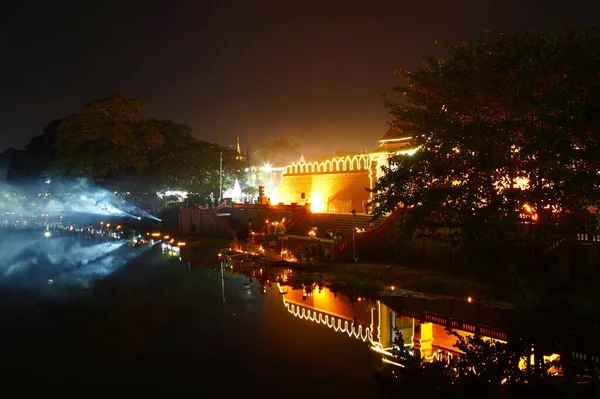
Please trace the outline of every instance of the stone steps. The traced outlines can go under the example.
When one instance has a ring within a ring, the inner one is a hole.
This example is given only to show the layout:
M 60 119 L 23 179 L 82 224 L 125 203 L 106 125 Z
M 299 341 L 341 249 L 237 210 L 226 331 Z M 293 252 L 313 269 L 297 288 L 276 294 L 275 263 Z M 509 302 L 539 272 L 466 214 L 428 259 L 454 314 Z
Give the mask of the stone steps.
M 347 237 L 352 234 L 353 219 L 351 214 L 347 213 L 316 213 L 308 215 L 296 223 L 288 232 L 288 234 L 303 236 L 307 236 L 312 227 L 317 227 L 317 238 L 330 238 L 326 235 L 328 230 L 337 231 L 344 237 Z M 386 218 L 379 218 L 373 222 L 372 216 L 367 214 L 356 214 L 354 220 L 354 227 L 367 230 L 372 223 L 374 228 L 377 228 Z

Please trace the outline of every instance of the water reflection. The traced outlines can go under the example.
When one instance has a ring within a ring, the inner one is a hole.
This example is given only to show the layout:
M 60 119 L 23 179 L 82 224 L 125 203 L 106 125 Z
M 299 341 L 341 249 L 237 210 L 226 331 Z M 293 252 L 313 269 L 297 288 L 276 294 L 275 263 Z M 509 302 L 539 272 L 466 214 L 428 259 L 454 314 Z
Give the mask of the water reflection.
M 287 270 L 279 274 L 277 286 L 283 298 L 283 305 L 292 316 L 321 325 L 347 336 L 367 343 L 372 350 L 382 355 L 382 362 L 399 365 L 396 360 L 397 356 L 394 352 L 394 345 L 400 333 L 405 340 L 405 344 L 413 355 L 418 356 L 427 361 L 450 361 L 453 357 L 462 354 L 455 347 L 458 338 L 449 332 L 453 332 L 463 337 L 473 336 L 476 332 L 482 337 L 503 342 L 499 337 L 505 336 L 504 332 L 492 327 L 476 325 L 413 309 L 409 309 L 387 304 L 385 299 L 370 299 L 353 294 L 349 295 L 339 294 L 315 283 L 296 286 L 286 284 L 290 279 L 291 271 Z M 418 318 L 406 314 L 419 312 Z
M 316 292 L 306 287 L 300 290 L 285 291 L 283 287 L 278 282 L 278 287 L 283 298 L 283 303 L 289 313 L 296 317 L 316 323 L 321 324 L 335 331 L 366 342 L 373 342 L 373 333 L 376 325 L 373 307 L 361 306 L 348 305 L 342 299 L 335 296 L 329 289 L 322 287 Z M 368 324 L 364 322 L 368 317 L 370 321 Z M 297 298 L 301 296 L 301 301 Z

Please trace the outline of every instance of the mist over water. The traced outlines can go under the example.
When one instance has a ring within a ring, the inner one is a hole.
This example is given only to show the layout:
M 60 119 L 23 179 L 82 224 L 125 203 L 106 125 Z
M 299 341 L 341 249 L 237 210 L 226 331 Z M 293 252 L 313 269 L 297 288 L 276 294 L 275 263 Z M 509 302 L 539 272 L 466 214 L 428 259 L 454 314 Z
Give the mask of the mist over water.
M 9 216 L 30 218 L 46 216 L 45 217 L 98 215 L 139 218 L 146 217 L 158 220 L 153 216 L 104 188 L 92 186 L 88 181 L 82 179 L 77 181 L 61 182 L 52 182 L 48 184 L 30 185 L 21 185 L 17 186 L 4 183 L 0 183 L 0 213 L 5 216 Z
M 99 234 L 99 221 L 115 218 L 127 219 L 156 218 L 104 188 L 94 187 L 84 180 L 79 181 L 23 186 L 0 184 L 0 290 L 17 290 L 38 295 L 59 295 L 79 289 L 87 289 L 96 281 L 111 274 L 149 248 L 149 244 L 132 247 L 129 237 L 121 229 L 117 234 L 106 229 Z

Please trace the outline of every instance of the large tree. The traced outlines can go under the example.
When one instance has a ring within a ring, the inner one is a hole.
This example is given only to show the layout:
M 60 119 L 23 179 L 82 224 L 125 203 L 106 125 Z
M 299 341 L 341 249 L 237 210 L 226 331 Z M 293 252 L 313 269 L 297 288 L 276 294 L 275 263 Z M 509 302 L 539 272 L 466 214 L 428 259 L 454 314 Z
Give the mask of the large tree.
M 42 134 L 34 137 L 30 141 L 23 150 L 10 149 L 5 152 L 8 165 L 6 180 L 13 183 L 37 183 L 42 182 L 48 178 L 47 173 L 48 168 L 55 156 L 54 144 L 61 124 L 63 120 L 59 119 L 51 122 L 44 128 Z
M 531 253 L 531 243 L 539 250 L 556 238 L 556 234 L 571 234 L 582 230 L 589 222 L 588 206 L 600 203 L 600 74 L 600 29 L 588 28 L 550 35 L 527 32 L 511 36 L 493 36 L 486 32 L 480 41 L 455 45 L 443 44 L 449 55 L 442 59 L 423 55 L 423 65 L 414 71 L 399 69 L 396 73 L 405 83 L 393 89 L 402 96 L 401 101 L 385 100 L 393 119 L 392 126 L 410 135 L 418 151 L 412 155 L 393 156 L 384 170 L 385 174 L 374 188 L 375 214 L 385 214 L 403 203 L 406 215 L 402 228 L 408 238 L 419 234 L 458 245 L 502 262 L 517 256 Z M 522 215 L 533 215 L 527 229 L 523 228 Z
M 170 121 L 150 118 L 145 114 L 141 100 L 126 93 L 116 95 L 86 103 L 81 111 L 62 120 L 58 125 L 53 147 L 55 151 L 49 170 L 52 176 L 69 179 L 82 177 L 109 187 L 123 194 L 129 199 L 154 207 L 157 201 L 156 193 L 160 191 L 186 191 L 205 199 L 212 193 L 218 193 L 219 175 L 223 176 L 223 188 L 227 189 L 235 176 L 243 168 L 235 158 L 234 151 L 215 144 L 197 140 L 193 135 L 190 127 Z M 220 172 L 220 156 L 223 152 L 223 173 Z
M 127 94 L 119 94 L 114 96 L 93 101 L 86 104 L 81 111 L 67 118 L 62 122 L 55 146 L 58 153 L 52 168 L 57 172 L 68 177 L 87 177 L 102 180 L 110 179 L 121 174 L 144 169 L 147 165 L 146 153 L 162 143 L 153 126 L 148 124 L 141 101 Z

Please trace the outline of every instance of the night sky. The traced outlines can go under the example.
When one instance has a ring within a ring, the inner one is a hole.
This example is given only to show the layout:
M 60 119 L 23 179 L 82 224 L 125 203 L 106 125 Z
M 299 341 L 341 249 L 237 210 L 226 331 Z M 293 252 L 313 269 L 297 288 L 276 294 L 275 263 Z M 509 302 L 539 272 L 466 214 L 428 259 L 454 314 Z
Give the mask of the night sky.
M 299 142 L 305 155 L 371 149 L 385 132 L 388 115 L 380 99 L 398 82 L 392 73 L 396 67 L 414 68 L 419 65 L 419 52 L 438 54 L 432 40 L 440 37 L 452 42 L 474 40 L 484 27 L 495 33 L 508 33 L 529 28 L 546 31 L 562 29 L 567 25 L 587 25 L 600 23 L 599 0 L 509 0 L 497 1 L 475 0 L 316 1 L 308 0 L 236 0 L 204 1 L 200 0 L 34 1 L 20 0 L 4 6 L 0 15 L 0 151 L 8 147 L 22 147 L 50 121 L 78 111 L 85 102 L 125 90 L 144 100 L 147 115 L 190 125 L 197 138 L 226 145 L 234 143 L 236 134 L 240 135 L 243 149 L 255 149 L 272 140 L 281 138 Z

